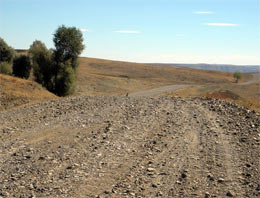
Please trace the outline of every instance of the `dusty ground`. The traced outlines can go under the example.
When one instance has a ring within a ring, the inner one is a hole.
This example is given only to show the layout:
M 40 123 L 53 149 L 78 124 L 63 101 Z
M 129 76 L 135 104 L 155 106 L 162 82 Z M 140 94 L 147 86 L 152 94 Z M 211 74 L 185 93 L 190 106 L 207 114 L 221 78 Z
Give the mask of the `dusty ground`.
M 113 97 L 77 97 L 49 101 L 0 112 L 0 197 L 149 197 L 260 197 L 260 115 L 254 112 L 229 103 L 216 100 L 196 99 L 187 99 L 164 97 L 157 98 Z

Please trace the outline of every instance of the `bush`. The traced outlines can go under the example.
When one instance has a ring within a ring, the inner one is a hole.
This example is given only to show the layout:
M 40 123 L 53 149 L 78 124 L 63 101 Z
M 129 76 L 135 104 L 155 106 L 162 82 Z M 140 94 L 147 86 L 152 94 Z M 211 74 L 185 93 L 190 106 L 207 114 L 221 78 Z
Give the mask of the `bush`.
M 72 67 L 71 67 L 67 65 L 63 65 L 60 70 L 57 76 L 56 83 L 56 91 L 55 89 L 56 94 L 60 96 L 64 96 L 69 95 L 73 93 L 75 89 L 75 73 Z
M 13 49 L 9 46 L 7 44 L 1 37 L 0 40 L 0 63 L 3 62 L 13 63 L 12 62 L 12 61 L 14 57 L 15 53 L 14 49 Z
M 5 62 L 1 62 L 0 65 L 0 73 L 10 75 L 12 75 L 12 67 L 11 63 Z
M 28 79 L 30 75 L 31 68 L 32 68 L 29 57 L 25 55 L 21 55 L 21 56 L 16 57 L 13 62 L 13 75 L 19 77 Z
M 233 76 L 236 80 L 236 83 L 238 83 L 238 81 L 242 78 L 242 74 L 239 72 L 235 72 L 233 75 Z
M 36 82 L 40 83 L 41 84 L 49 90 L 49 91 L 54 92 L 54 86 L 55 88 L 53 77 L 53 66 L 54 64 L 52 58 L 52 51 L 47 49 L 45 45 L 40 41 L 36 40 L 30 47 L 29 52 L 29 56 L 30 56 L 32 60 L 33 74 Z

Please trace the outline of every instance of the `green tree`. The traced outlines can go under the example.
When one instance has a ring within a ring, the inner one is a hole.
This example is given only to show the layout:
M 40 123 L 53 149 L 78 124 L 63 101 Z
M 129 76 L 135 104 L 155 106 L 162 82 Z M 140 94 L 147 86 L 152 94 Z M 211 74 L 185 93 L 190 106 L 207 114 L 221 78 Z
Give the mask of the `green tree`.
M 32 44 L 29 49 L 29 56 L 31 57 L 33 70 L 33 74 L 36 82 L 40 83 L 41 84 L 49 90 L 49 91 L 54 92 L 55 88 L 54 79 L 53 65 L 54 66 L 52 55 L 53 57 L 53 55 L 52 51 L 46 48 L 45 44 L 40 41 L 36 40 Z
M 82 34 L 80 30 L 75 28 L 76 27 L 65 27 L 63 24 L 62 26 L 58 28 L 54 35 L 54 39 L 53 39 L 55 47 L 54 54 L 55 61 L 58 63 L 66 63 L 71 65 L 74 70 L 76 69 L 78 65 L 77 63 L 77 59 L 79 55 L 80 55 L 84 48 L 83 42 L 83 38 Z
M 31 68 L 32 68 L 29 57 L 25 55 L 21 55 L 21 56 L 16 57 L 13 62 L 13 73 L 15 76 L 28 79 L 30 75 Z
M 9 46 L 8 45 L 1 37 L 0 40 L 0 63 L 2 62 L 6 62 L 11 63 L 15 55 L 15 53 L 14 49 Z
M 48 50 L 44 44 L 40 41 L 34 41 L 30 48 L 29 53 L 32 60 L 33 66 L 33 70 L 34 76 L 36 81 L 40 83 L 50 91 L 60 96 L 65 96 L 71 94 L 75 89 L 75 79 L 76 71 L 78 64 L 78 57 L 84 48 L 83 41 L 83 37 L 81 31 L 73 27 L 66 27 L 63 25 L 57 29 L 54 35 L 54 40 L 55 50 Z
M 12 62 L 15 55 L 15 53 L 14 49 L 9 46 L 8 45 L 1 37 L 0 40 L 0 73 L 11 75 L 12 73 Z
M 242 78 L 242 74 L 239 72 L 235 72 L 233 75 L 233 76 L 236 80 L 236 83 L 238 83 L 238 81 Z
M 69 66 L 65 65 L 61 63 L 60 70 L 57 77 L 56 84 L 56 94 L 60 96 L 64 96 L 69 95 L 73 93 L 75 89 L 75 73 L 73 68 Z
M 80 30 L 73 27 L 66 27 L 63 25 L 57 29 L 54 35 L 54 39 L 53 39 L 55 47 L 53 54 L 54 62 L 54 70 L 53 68 L 54 75 L 55 89 L 55 93 L 60 96 L 65 96 L 70 94 L 74 92 L 75 86 L 75 79 L 76 71 L 78 64 L 78 56 L 80 55 L 84 48 L 83 42 L 83 38 L 82 34 Z

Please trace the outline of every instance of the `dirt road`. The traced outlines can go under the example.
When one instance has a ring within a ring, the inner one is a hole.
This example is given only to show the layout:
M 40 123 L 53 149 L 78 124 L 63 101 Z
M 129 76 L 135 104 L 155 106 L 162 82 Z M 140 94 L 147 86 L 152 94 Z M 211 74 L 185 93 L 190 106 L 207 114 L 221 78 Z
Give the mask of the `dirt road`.
M 187 85 L 182 84 L 184 85 L 170 85 L 161 87 L 154 89 L 142 91 L 134 93 L 130 93 L 129 96 L 132 97 L 156 96 L 157 96 L 163 93 L 167 92 L 171 92 L 176 91 L 180 89 L 183 89 L 192 87 L 192 85 Z M 258 74 L 252 74 L 253 76 L 253 78 L 249 81 L 241 83 L 238 83 L 238 85 L 249 85 L 255 83 L 259 83 L 260 81 L 260 73 L 256 73 Z
M 171 85 L 167 86 L 164 86 L 159 88 L 143 91 L 138 92 L 129 94 L 129 96 L 138 97 L 148 96 L 152 96 L 159 95 L 166 92 L 174 91 L 185 88 L 191 87 L 191 85 Z
M 232 104 L 216 100 L 169 98 L 165 97 L 155 98 L 144 97 L 140 98 L 132 97 L 76 97 L 50 101 L 23 107 L 0 113 L 0 197 L 141 197 L 260 197 L 260 115 Z
M 241 85 L 249 85 L 255 83 L 260 83 L 260 71 L 259 73 L 251 74 L 253 75 L 253 79 L 249 81 L 241 83 L 238 84 Z

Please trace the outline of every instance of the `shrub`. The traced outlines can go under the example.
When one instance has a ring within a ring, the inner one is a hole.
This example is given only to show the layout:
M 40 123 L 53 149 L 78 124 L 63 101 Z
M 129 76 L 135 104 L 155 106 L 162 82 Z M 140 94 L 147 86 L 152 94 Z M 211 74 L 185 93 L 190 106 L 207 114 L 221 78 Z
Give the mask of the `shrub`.
M 1 62 L 0 65 L 0 73 L 10 75 L 12 75 L 12 67 L 11 63 L 5 62 Z
M 238 81 L 242 78 L 242 74 L 239 72 L 235 72 L 233 75 L 233 76 L 236 80 L 236 83 L 238 83 Z
M 52 58 L 52 51 L 47 49 L 47 47 L 40 41 L 36 40 L 30 47 L 29 52 L 29 56 L 30 56 L 32 60 L 33 74 L 36 82 L 40 83 L 50 91 L 53 92 L 55 87 L 53 77 L 53 66 L 54 64 Z
M 2 62 L 6 62 L 11 63 L 14 57 L 15 53 L 15 51 L 9 46 L 7 44 L 1 37 L 0 40 L 0 63 Z
M 32 68 L 29 57 L 25 55 L 21 55 L 21 56 L 16 57 L 13 62 L 13 75 L 19 77 L 28 79 L 30 75 L 31 68 Z
M 59 71 L 58 76 L 57 74 L 56 85 L 56 91 L 55 89 L 56 94 L 60 96 L 64 96 L 69 95 L 73 93 L 75 89 L 75 73 L 72 67 L 71 67 L 67 65 L 63 65 Z

